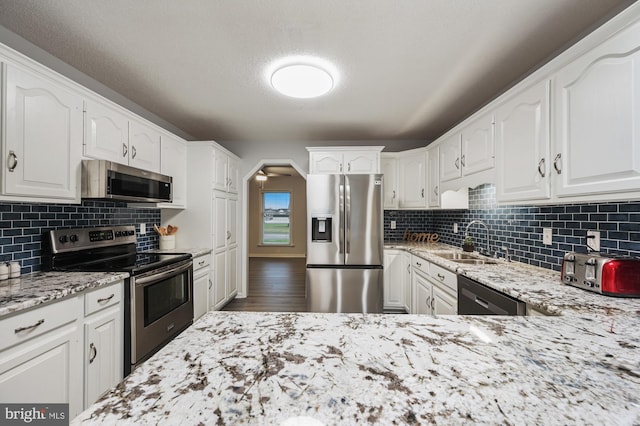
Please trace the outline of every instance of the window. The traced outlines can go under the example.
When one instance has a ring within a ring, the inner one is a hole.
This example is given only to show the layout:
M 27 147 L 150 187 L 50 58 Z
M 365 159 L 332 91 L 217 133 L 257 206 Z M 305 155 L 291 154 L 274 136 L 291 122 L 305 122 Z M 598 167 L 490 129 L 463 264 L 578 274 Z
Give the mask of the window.
M 267 245 L 291 245 L 291 192 L 268 192 L 264 191 L 262 197 L 262 211 L 263 215 L 262 228 L 262 244 Z

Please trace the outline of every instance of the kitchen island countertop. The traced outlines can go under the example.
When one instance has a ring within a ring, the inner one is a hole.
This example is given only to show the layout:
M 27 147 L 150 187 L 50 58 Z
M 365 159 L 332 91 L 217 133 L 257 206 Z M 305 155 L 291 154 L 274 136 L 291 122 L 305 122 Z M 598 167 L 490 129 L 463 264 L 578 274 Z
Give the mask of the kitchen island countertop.
M 630 316 L 512 317 L 426 316 L 408 315 L 210 312 L 140 367 L 102 399 L 73 420 L 71 424 L 265 424 L 306 424 L 301 421 L 314 419 L 326 425 L 365 423 L 392 424 L 638 424 L 640 420 L 640 343 L 640 318 Z

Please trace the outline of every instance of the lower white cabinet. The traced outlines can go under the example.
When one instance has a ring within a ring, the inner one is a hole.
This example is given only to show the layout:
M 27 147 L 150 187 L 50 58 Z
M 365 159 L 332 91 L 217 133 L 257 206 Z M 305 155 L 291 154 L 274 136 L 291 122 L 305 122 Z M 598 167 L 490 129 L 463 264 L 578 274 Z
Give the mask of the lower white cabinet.
M 238 287 L 239 249 L 238 240 L 238 203 L 236 195 L 219 191 L 213 191 L 212 209 L 213 213 L 213 252 L 214 272 L 213 295 L 210 294 L 210 309 L 217 310 L 237 295 Z
M 444 315 L 453 315 L 457 314 L 457 275 L 447 269 L 416 256 L 412 256 L 411 267 L 413 300 L 411 313 L 421 314 Z
M 415 294 L 412 313 L 419 314 L 432 314 L 433 310 L 432 291 L 433 285 L 424 273 L 418 270 L 414 269 L 412 277 Z
M 194 320 L 194 321 L 198 319 L 208 311 L 209 305 L 209 297 L 210 291 L 213 292 L 212 287 L 212 281 L 210 275 L 210 253 L 193 258 L 193 265 L 194 270 L 193 287 Z
M 432 289 L 432 297 L 433 315 L 457 315 L 457 297 L 453 295 L 449 292 L 442 290 L 443 289 L 435 284 Z
M 123 281 L 103 287 L 11 316 L 0 321 L 0 394 L 4 403 L 69 403 L 69 417 L 74 417 L 122 380 L 123 374 Z
M 383 291 L 383 308 L 386 310 L 393 310 L 404 309 L 404 296 L 405 288 L 403 280 L 405 276 L 404 272 L 402 251 L 398 250 L 385 250 L 384 254 Z

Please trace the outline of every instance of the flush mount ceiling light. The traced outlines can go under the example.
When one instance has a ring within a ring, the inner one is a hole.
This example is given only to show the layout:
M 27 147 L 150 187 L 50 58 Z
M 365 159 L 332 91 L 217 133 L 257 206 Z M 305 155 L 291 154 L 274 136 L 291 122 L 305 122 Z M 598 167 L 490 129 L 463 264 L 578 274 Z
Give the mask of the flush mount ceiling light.
M 269 79 L 271 86 L 284 95 L 296 98 L 312 98 L 324 95 L 334 87 L 335 81 L 335 74 L 327 70 L 332 68 L 320 63 L 320 60 L 311 61 L 307 59 L 292 58 L 287 61 L 283 60 L 273 67 Z

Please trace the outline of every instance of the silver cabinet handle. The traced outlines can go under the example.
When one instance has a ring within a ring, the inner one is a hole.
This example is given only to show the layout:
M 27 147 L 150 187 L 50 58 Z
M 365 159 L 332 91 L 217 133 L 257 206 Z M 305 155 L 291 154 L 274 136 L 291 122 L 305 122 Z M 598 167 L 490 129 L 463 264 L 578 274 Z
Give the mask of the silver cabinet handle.
M 96 346 L 92 343 L 90 343 L 90 353 L 89 362 L 90 364 L 93 363 L 93 362 L 97 356 L 97 350 Z
M 456 158 L 455 163 L 454 162 L 456 169 L 458 169 L 459 171 L 460 167 L 460 159 L 458 158 Z
M 123 143 L 123 152 L 122 156 L 125 157 L 127 156 L 128 152 L 128 147 L 127 145 Z
M 425 191 L 423 187 L 421 190 L 421 197 L 424 198 L 425 196 Z
M 444 281 L 445 277 L 445 276 L 439 273 L 437 273 L 437 277 L 442 281 Z
M 461 159 L 461 163 L 462 167 L 465 167 L 466 166 L 465 161 L 465 155 L 462 155 Z
M 434 195 L 437 196 L 438 196 L 438 186 L 435 186 L 434 191 Z
M 431 298 L 431 305 L 432 315 L 433 313 L 433 312 L 435 308 L 434 306 L 435 298 Z
M 198 265 L 201 266 L 203 266 L 205 264 L 205 260 L 200 260 L 202 261 L 199 261 Z
M 231 232 L 229 231 L 227 231 L 227 239 L 228 241 L 231 237 Z
M 24 331 L 28 331 L 36 328 L 44 323 L 46 321 L 43 319 L 38 320 L 35 324 L 28 326 L 16 328 L 14 331 L 15 334 L 17 334 Z
M 558 174 L 561 174 L 562 172 L 562 168 L 560 167 L 558 167 L 559 162 L 561 159 L 561 153 L 558 153 L 555 158 L 554 161 L 553 166 L 554 164 L 554 168 Z
M 349 171 L 350 173 L 351 169 L 351 164 L 350 161 L 347 165 L 347 171 Z
M 410 275 L 411 271 L 411 266 L 409 263 L 407 266 L 407 271 Z
M 109 301 L 116 295 L 112 294 L 111 295 L 105 298 L 101 298 L 96 301 L 99 303 L 104 303 Z
M 18 164 L 18 158 L 14 151 L 9 151 L 9 153 L 7 163 L 8 168 L 9 172 L 14 172 L 14 171 Z
M 394 189 L 392 192 L 392 199 L 395 199 L 396 197 L 396 192 Z
M 136 150 L 135 146 L 132 146 L 132 159 L 135 159 L 137 154 L 137 150 Z
M 343 170 L 343 165 L 341 162 L 340 167 L 340 172 L 344 171 Z
M 209 278 L 208 283 L 209 283 L 208 288 L 211 289 L 212 287 L 212 282 Z
M 543 158 L 539 161 L 538 166 L 538 172 L 542 178 L 544 178 L 546 174 L 545 167 L 545 158 Z
M 420 267 L 423 265 L 419 262 L 416 262 L 416 264 L 419 268 Z

